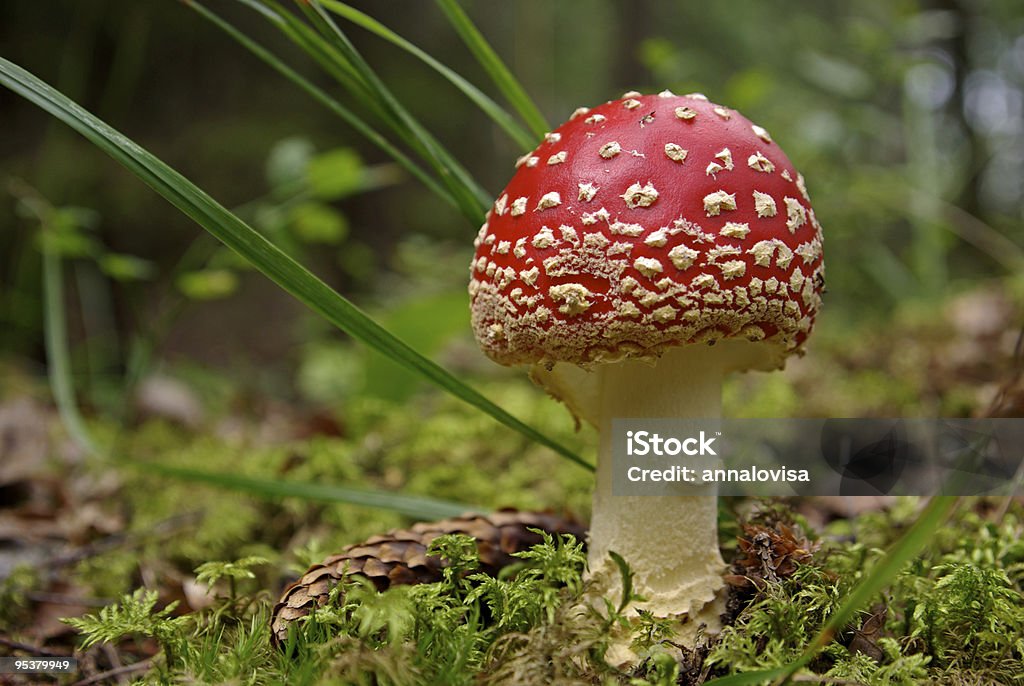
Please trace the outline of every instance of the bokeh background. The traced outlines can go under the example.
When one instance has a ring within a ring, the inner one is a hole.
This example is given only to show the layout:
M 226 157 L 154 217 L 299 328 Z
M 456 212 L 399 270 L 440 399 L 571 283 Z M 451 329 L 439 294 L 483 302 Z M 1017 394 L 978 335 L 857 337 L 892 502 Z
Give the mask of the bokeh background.
M 804 174 L 825 232 L 829 293 L 811 350 L 776 382 L 755 374 L 735 381 L 730 401 L 738 414 L 973 414 L 1018 411 L 1012 386 L 1024 277 L 1024 7 L 1012 0 L 889 0 L 705 3 L 591 0 L 466 3 L 467 10 L 554 125 L 579 106 L 598 103 L 630 90 L 700 91 L 767 127 Z M 475 229 L 347 127 L 180 2 L 115 0 L 12 1 L 0 4 L 0 52 L 51 82 L 188 176 L 424 352 L 466 374 L 501 375 L 474 353 L 466 316 L 465 273 Z M 203 231 L 86 142 L 6 90 L 0 98 L 0 350 L 15 369 L 37 375 L 44 366 L 38 224 L 23 205 L 37 194 L 66 213 L 54 240 L 67 259 L 67 290 L 78 387 L 85 402 L 99 411 L 123 406 L 125 382 L 168 370 L 216 397 L 213 369 L 239 388 L 334 410 L 367 395 L 400 401 L 419 387 L 414 379 L 352 345 L 204 235 Z M 503 185 L 520 150 L 460 94 L 418 61 L 354 26 L 349 35 L 411 111 L 495 194 Z M 353 3 L 493 94 L 489 80 L 433 3 L 384 1 Z M 330 91 L 331 81 L 249 9 L 223 0 L 210 4 Z
M 7 90 L 0 89 L 0 631 L 67 654 L 78 639 L 60 617 L 75 616 L 143 585 L 186 614 L 211 606 L 196 570 L 205 563 L 260 556 L 257 578 L 238 582 L 268 605 L 288 580 L 342 546 L 431 514 L 393 508 L 395 491 L 476 507 L 566 510 L 587 520 L 593 476 L 365 349 L 308 312 L 96 148 Z M 779 372 L 738 375 L 724 390 L 727 415 L 770 417 L 1024 416 L 1024 5 L 1018 0 L 822 0 L 695 2 L 655 0 L 461 1 L 554 127 L 577 108 L 616 98 L 627 90 L 701 92 L 765 127 L 806 177 L 817 217 L 824 226 L 828 294 L 806 354 Z M 500 368 L 480 354 L 470 332 L 466 281 L 476 227 L 426 190 L 377 149 L 178 0 L 5 0 L 0 3 L 0 53 L 56 86 L 177 169 L 400 336 L 514 414 L 591 460 L 597 437 L 529 383 L 523 370 Z M 495 195 L 522 151 L 455 89 L 418 61 L 357 27 L 343 23 L 348 35 L 402 102 Z M 65 429 L 47 383 L 43 253 L 61 257 L 73 387 L 87 428 L 109 454 L 89 456 Z M 505 103 L 434 2 L 402 0 L 352 2 Z M 312 61 L 240 1 L 209 0 L 209 5 L 334 96 L 345 95 Z M 363 487 L 370 506 L 318 501 L 307 485 Z M 738 503 L 722 498 L 719 541 L 735 547 Z M 805 511 L 814 526 L 859 513 L 846 501 Z M 117 666 L 97 648 L 89 652 L 96 671 Z M 294 497 L 266 497 L 287 482 Z M 876 525 L 889 536 L 903 524 Z

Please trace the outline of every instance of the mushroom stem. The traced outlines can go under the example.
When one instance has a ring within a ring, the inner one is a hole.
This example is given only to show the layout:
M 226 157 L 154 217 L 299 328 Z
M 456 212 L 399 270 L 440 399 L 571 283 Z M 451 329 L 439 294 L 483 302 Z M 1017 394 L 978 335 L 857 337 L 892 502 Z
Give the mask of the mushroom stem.
M 717 418 L 721 416 L 721 388 L 727 368 L 721 350 L 704 346 L 671 349 L 655 363 L 629 360 L 601 367 L 599 417 L 600 445 L 590 533 L 589 558 L 590 573 L 604 593 L 621 594 L 618 573 L 607 554 L 611 550 L 625 558 L 634 573 L 634 589 L 648 600 L 638 605 L 662 617 L 686 614 L 694 621 L 723 585 L 724 564 L 718 549 L 716 487 L 685 485 L 686 496 L 613 496 L 612 420 L 630 418 Z

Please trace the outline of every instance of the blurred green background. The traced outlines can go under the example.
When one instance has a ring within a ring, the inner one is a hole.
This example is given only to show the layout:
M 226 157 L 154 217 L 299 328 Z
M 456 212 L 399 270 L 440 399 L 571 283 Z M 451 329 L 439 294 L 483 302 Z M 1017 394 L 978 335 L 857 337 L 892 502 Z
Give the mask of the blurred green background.
M 468 12 L 555 126 L 580 105 L 593 105 L 631 90 L 701 91 L 766 127 L 806 177 L 817 215 L 825 227 L 829 293 L 809 358 L 835 353 L 865 373 L 861 380 L 832 379 L 833 396 L 886 395 L 878 404 L 809 404 L 783 388 L 766 389 L 743 412 L 908 412 L 920 406 L 932 355 L 894 359 L 932 335 L 944 340 L 953 334 L 928 328 L 936 311 L 956 330 L 979 308 L 994 319 L 994 353 L 976 352 L 994 365 L 969 383 L 997 385 L 1008 375 L 1024 282 L 1024 6 L 1012 0 L 890 0 L 703 3 L 593 0 L 464 3 Z M 420 349 L 462 374 L 501 374 L 475 352 L 467 322 L 465 276 L 476 228 L 400 171 L 388 158 L 181 3 L 170 0 L 11 0 L 0 4 L 0 53 L 46 79 L 175 167 Z M 43 366 L 38 224 L 25 207 L 40 198 L 62 209 L 56 246 L 68 260 L 67 290 L 78 386 L 94 408 L 117 408 L 126 381 L 168 364 L 211 397 L 218 393 L 204 370 L 220 369 L 244 388 L 333 408 L 365 395 L 400 401 L 416 387 L 414 378 L 361 351 L 206 237 L 205 233 L 97 150 L 10 92 L 1 91 L 0 113 L 0 355 L 33 373 Z M 421 63 L 352 25 L 350 37 L 407 106 L 494 194 L 507 182 L 519 149 L 459 93 Z M 485 75 L 433 2 L 352 2 L 501 100 Z M 268 44 L 329 92 L 337 91 L 315 65 L 239 3 L 215 0 L 210 6 Z M 974 412 L 983 402 L 950 400 L 945 386 L 922 411 Z M 950 313 L 960 298 L 979 293 L 983 299 Z M 916 368 L 909 386 L 901 386 L 900 365 Z

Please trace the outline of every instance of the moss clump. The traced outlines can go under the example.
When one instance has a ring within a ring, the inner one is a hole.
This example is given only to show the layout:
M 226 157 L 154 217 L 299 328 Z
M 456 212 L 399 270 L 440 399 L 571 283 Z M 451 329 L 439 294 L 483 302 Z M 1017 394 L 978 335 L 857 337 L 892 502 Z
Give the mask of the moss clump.
M 1024 540 L 1024 508 L 1016 507 L 994 522 L 979 512 L 985 508 L 982 500 L 976 510 L 967 510 L 935 535 L 935 544 L 902 573 L 855 624 L 846 627 L 810 666 L 821 676 L 872 684 L 959 683 L 1024 684 Z M 735 625 L 725 628 L 707 659 L 718 673 L 734 673 L 782 666 L 795 661 L 833 613 L 848 590 L 882 557 L 881 547 L 899 535 L 906 523 L 892 514 L 876 513 L 857 522 L 862 543 L 827 542 L 812 564 L 801 567 L 791 578 L 764 586 L 756 599 L 739 614 Z M 897 509 L 910 515 L 905 505 Z

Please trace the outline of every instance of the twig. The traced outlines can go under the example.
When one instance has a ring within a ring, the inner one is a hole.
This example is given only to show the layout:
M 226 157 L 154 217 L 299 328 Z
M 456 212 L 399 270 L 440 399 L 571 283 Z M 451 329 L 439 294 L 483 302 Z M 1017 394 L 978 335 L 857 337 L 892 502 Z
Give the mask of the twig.
M 59 605 L 87 607 L 104 607 L 114 602 L 114 599 L 106 598 L 86 598 L 73 596 L 64 594 L 41 592 L 28 592 L 25 597 L 32 602 Z
M 1023 460 L 1013 478 L 1013 486 L 1009 493 L 1004 498 L 999 508 L 995 514 L 994 522 L 1001 523 L 1005 517 L 1011 504 L 1018 496 L 1024 483 L 1024 462 Z
M 9 648 L 37 655 L 49 657 L 66 657 L 65 653 L 58 652 L 39 646 L 24 643 L 0 636 L 0 644 Z
M 991 402 L 984 416 L 991 417 L 995 416 L 1000 410 L 1003 403 L 1008 395 L 1011 388 L 1013 388 L 1024 375 L 1024 326 L 1022 326 L 1017 338 L 1011 363 L 1011 376 L 1000 388 Z
M 103 653 L 107 658 L 111 669 L 118 669 L 123 667 L 124 665 L 116 648 L 110 644 L 104 644 L 100 647 Z M 125 679 L 118 679 L 119 682 L 123 682 Z
M 792 677 L 792 681 L 797 682 L 801 682 L 825 684 L 829 684 L 839 686 L 869 686 L 863 682 L 852 680 L 840 679 L 823 676 L 813 675 L 796 675 Z
M 147 670 L 152 666 L 152 658 L 135 663 L 122 666 L 103 672 L 96 674 L 85 679 L 74 682 L 71 686 L 87 686 L 110 678 L 132 673 Z
M 139 545 L 152 537 L 163 537 L 172 534 L 201 519 L 203 513 L 199 510 L 170 517 L 154 525 L 149 531 L 140 532 L 117 533 L 105 537 L 88 545 L 67 553 L 50 558 L 46 563 L 48 567 L 53 568 L 70 565 L 120 547 L 131 547 Z
M 941 210 L 946 216 L 948 223 L 943 225 L 949 231 L 985 254 L 990 258 L 1012 272 L 1019 270 L 1024 260 L 1024 251 L 1000 232 L 982 220 L 957 205 L 925 191 L 913 189 L 911 191 L 916 198 L 937 203 L 941 206 Z M 915 212 L 927 219 L 934 219 L 934 213 L 923 211 Z

